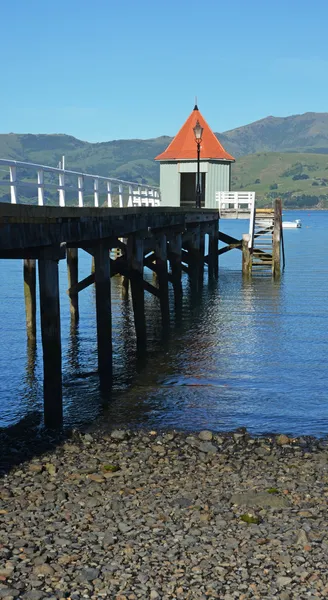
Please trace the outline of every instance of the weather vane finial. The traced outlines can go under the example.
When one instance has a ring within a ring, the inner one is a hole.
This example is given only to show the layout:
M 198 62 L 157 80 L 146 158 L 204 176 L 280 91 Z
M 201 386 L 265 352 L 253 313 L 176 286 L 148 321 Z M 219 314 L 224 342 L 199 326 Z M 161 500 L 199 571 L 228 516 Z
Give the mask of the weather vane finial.
M 197 100 L 197 96 L 195 96 L 195 103 L 194 110 L 198 110 Z

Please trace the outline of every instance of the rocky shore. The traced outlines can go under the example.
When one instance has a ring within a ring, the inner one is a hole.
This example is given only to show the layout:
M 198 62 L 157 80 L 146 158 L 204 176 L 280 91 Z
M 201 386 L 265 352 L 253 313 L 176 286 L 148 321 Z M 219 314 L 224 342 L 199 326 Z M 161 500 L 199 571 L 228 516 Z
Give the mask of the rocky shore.
M 149 432 L 74 433 L 69 439 L 60 440 L 49 449 L 7 469 L 0 480 L 0 598 L 5 600 L 82 599 L 149 600 L 163 599 L 240 600 L 253 599 L 308 600 L 328 597 L 328 459 L 328 442 L 306 438 L 291 439 L 284 435 L 254 439 L 242 430 L 229 434 L 216 435 L 208 431 L 193 434 Z

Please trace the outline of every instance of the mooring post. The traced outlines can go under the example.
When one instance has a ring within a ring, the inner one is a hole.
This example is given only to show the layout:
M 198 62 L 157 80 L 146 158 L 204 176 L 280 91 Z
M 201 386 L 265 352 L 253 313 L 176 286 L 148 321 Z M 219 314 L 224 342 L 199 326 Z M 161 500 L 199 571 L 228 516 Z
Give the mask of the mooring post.
M 169 252 L 168 254 L 171 268 L 173 288 L 174 292 L 175 306 L 176 309 L 180 307 L 182 298 L 182 283 L 181 279 L 182 275 L 181 259 L 182 251 L 182 233 L 170 233 L 168 237 L 169 248 Z
M 167 239 L 165 234 L 160 233 L 155 235 L 155 245 L 154 250 L 156 261 L 157 278 L 159 287 L 161 314 L 163 327 L 167 327 L 170 321 L 169 308 L 168 283 L 167 253 Z
M 78 283 L 78 248 L 67 248 L 67 265 L 68 281 L 68 285 L 69 289 L 74 286 Z M 74 291 L 69 293 L 70 301 L 70 309 L 71 317 L 73 322 L 77 323 L 79 317 L 79 313 L 78 292 Z
M 137 351 L 144 351 L 146 348 L 146 329 L 145 306 L 144 296 L 143 275 L 144 240 L 135 235 L 128 237 L 127 250 L 128 267 L 130 278 L 132 302 L 133 306 L 135 327 L 137 344 Z
M 272 271 L 274 277 L 279 277 L 281 273 L 281 240 L 282 218 L 282 202 L 280 198 L 276 198 L 274 202 L 274 225 L 273 234 L 272 257 Z
M 62 398 L 61 343 L 60 320 L 59 286 L 58 269 L 58 260 L 49 258 L 45 255 L 38 260 L 39 274 L 40 298 L 41 329 L 43 353 L 43 364 L 44 422 L 46 427 L 51 428 L 56 428 L 62 426 L 63 416 Z
M 36 261 L 31 259 L 24 259 L 24 294 L 25 302 L 26 320 L 26 324 L 27 336 L 29 340 L 36 340 Z
M 108 246 L 100 242 L 94 249 L 95 280 L 96 300 L 97 334 L 98 362 L 98 367 L 101 390 L 106 392 L 111 388 L 112 382 L 112 327 L 111 304 L 110 258 Z
M 209 226 L 208 233 L 208 272 L 210 277 L 218 278 L 218 224 L 216 220 L 214 223 Z
M 243 275 L 247 277 L 251 275 L 252 263 L 252 257 L 251 252 L 249 246 L 250 235 L 248 234 L 243 234 L 242 239 L 242 271 Z

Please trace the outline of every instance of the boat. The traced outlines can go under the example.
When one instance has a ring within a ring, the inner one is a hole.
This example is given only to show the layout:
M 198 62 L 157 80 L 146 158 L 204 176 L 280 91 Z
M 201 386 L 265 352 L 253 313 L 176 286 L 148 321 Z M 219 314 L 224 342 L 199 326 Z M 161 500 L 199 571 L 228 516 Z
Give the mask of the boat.
M 284 229 L 287 228 L 301 228 L 302 224 L 300 219 L 296 219 L 295 221 L 282 221 L 282 226 Z

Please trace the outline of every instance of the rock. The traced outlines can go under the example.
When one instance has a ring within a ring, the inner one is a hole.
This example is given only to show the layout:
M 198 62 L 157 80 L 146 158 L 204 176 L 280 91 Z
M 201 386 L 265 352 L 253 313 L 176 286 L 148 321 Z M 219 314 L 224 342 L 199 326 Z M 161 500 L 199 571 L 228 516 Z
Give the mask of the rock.
M 282 508 L 287 507 L 289 504 L 286 498 L 275 494 L 271 494 L 266 492 L 258 492 L 250 491 L 248 492 L 233 494 L 231 497 L 231 503 L 239 505 L 243 505 L 251 507 L 257 506 L 261 507 Z
M 115 430 L 111 432 L 111 438 L 118 441 L 122 441 L 126 439 L 127 437 L 127 432 L 123 430 Z
M 309 542 L 309 540 L 305 531 L 301 529 L 298 533 L 296 543 L 297 545 L 302 546 L 307 545 Z
M 157 591 L 155 590 L 151 590 L 150 595 L 150 600 L 155 600 L 159 598 L 160 598 L 160 597 Z
M 284 445 L 289 444 L 290 440 L 289 437 L 283 434 L 276 436 L 276 443 L 279 445 Z
M 292 582 L 292 578 L 287 576 L 278 576 L 276 580 L 278 587 L 284 587 L 288 585 Z
M 218 450 L 216 446 L 210 442 L 202 442 L 199 446 L 199 450 L 204 453 L 214 454 L 218 452 Z
M 124 522 L 119 522 L 118 524 L 118 528 L 120 532 L 125 534 L 125 533 L 129 532 L 132 528 L 132 526 Z
M 17 598 L 20 594 L 19 590 L 15 589 L 11 587 L 3 586 L 5 585 L 0 585 L 0 598 L 9 598 L 7 597 Z
M 91 581 L 96 580 L 99 574 L 99 569 L 97 568 L 85 568 L 80 572 L 78 577 L 79 581 L 83 582 L 84 581 Z
M 29 466 L 29 471 L 36 473 L 39 473 L 43 471 L 43 465 L 39 464 L 31 463 Z
M 211 431 L 207 430 L 204 430 L 200 432 L 198 436 L 200 440 L 205 441 L 210 441 L 213 439 L 213 435 Z
M 55 465 L 51 463 L 46 463 L 45 468 L 48 471 L 49 475 L 54 476 L 56 475 L 57 470 Z
M 93 437 L 89 434 L 85 434 L 84 437 L 84 441 L 89 443 L 93 441 Z
M 103 483 L 105 480 L 104 476 L 100 474 L 94 473 L 92 474 L 90 474 L 86 477 L 92 481 L 96 482 L 97 483 Z
M 111 546 L 115 543 L 113 531 L 107 531 L 104 536 L 102 543 L 103 547 L 105 548 L 109 546 Z
M 44 598 L 44 592 L 39 591 L 35 590 L 32 590 L 27 592 L 22 596 L 23 600 L 40 600 Z
M 54 575 L 55 571 L 49 564 L 45 563 L 43 564 L 35 566 L 33 572 L 37 575 L 51 576 Z

